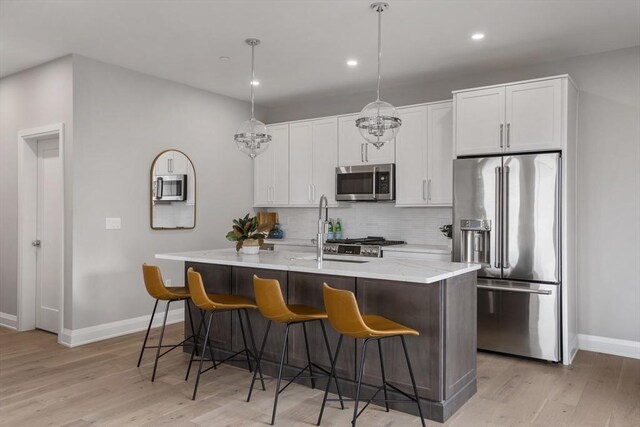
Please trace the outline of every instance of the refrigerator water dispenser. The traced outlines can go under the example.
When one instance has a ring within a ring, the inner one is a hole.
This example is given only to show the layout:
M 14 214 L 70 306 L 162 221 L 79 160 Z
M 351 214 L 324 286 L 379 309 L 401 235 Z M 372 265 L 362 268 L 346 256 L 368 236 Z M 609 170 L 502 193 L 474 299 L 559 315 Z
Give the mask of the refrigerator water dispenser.
M 491 221 L 480 219 L 462 219 L 460 222 L 461 238 L 461 262 L 477 263 L 484 264 L 490 264 Z

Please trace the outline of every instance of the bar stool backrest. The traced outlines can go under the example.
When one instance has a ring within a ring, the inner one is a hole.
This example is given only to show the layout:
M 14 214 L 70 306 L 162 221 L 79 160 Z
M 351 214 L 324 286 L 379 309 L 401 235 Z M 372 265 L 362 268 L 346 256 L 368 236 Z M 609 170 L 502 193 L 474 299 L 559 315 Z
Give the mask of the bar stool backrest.
M 201 274 L 197 272 L 191 267 L 187 271 L 187 278 L 189 290 L 193 303 L 199 308 L 203 310 L 211 310 L 216 308 L 216 304 L 212 301 L 211 301 L 206 292 L 203 282 Z
M 288 322 L 295 316 L 288 308 L 283 297 L 279 281 L 275 279 L 264 279 L 260 278 L 256 275 L 253 276 L 254 292 L 256 299 L 256 303 L 262 315 L 268 319 L 279 322 Z
M 160 300 L 170 300 L 172 295 L 166 288 L 163 281 L 160 269 L 158 266 L 143 264 L 143 274 L 145 286 L 148 293 L 154 298 Z
M 366 325 L 359 310 L 355 296 L 351 291 L 335 289 L 324 283 L 323 286 L 323 292 L 325 308 L 327 312 L 328 318 L 332 326 L 337 332 L 351 337 L 360 338 L 371 336 L 373 331 Z

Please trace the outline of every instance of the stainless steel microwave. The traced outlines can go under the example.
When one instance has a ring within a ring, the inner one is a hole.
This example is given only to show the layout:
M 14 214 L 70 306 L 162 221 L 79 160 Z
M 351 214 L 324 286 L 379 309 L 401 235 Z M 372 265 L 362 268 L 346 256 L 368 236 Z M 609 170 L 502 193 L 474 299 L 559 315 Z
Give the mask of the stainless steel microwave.
M 395 200 L 395 164 L 379 164 L 375 165 L 365 165 L 336 167 L 336 201 L 391 201 Z
M 187 184 L 187 175 L 178 174 L 180 175 L 169 175 L 155 176 L 154 195 L 154 201 L 185 201 L 187 197 Z

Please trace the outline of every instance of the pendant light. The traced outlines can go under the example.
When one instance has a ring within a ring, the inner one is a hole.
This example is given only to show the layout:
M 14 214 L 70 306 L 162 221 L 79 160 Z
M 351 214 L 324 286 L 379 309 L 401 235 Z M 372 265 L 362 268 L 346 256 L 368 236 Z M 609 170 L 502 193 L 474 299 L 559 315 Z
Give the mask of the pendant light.
M 369 143 L 380 149 L 387 142 L 393 139 L 399 131 L 402 122 L 396 109 L 390 104 L 380 99 L 381 63 L 381 20 L 382 12 L 390 6 L 386 3 L 382 2 L 376 2 L 370 6 L 373 11 L 378 13 L 378 58 L 377 81 L 377 99 L 364 107 L 355 123 L 362 137 Z
M 251 38 L 244 40 L 251 48 L 251 78 L 250 82 L 251 92 L 251 118 L 242 123 L 234 137 L 234 139 L 239 149 L 253 159 L 258 155 L 266 150 L 272 138 L 266 126 L 254 117 L 254 88 L 257 84 L 254 74 L 254 47 L 260 44 L 260 39 Z

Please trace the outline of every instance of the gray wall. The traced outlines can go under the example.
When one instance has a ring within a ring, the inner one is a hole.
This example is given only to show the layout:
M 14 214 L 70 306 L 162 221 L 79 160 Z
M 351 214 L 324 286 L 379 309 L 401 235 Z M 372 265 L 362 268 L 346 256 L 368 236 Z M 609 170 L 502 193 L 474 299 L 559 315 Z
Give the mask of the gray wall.
M 73 248 L 74 256 L 73 305 L 73 329 L 149 314 L 153 305 L 142 284 L 141 267 L 142 262 L 157 263 L 162 267 L 164 276 L 176 284 L 183 284 L 183 263 L 155 261 L 154 253 L 193 250 L 229 246 L 224 238 L 232 219 L 248 212 L 252 202 L 252 160 L 237 150 L 232 137 L 240 123 L 250 117 L 249 103 L 236 100 L 82 57 L 74 56 L 74 113 L 76 148 L 75 152 Z M 149 173 L 152 161 L 159 152 L 171 148 L 180 149 L 192 159 L 197 179 L 196 229 L 191 230 L 151 230 L 149 224 Z M 122 230 L 105 230 L 105 217 L 122 217 Z
M 507 69 L 475 75 L 456 75 L 444 80 L 432 81 L 405 87 L 385 88 L 383 79 L 382 98 L 398 106 L 451 98 L 452 90 L 567 73 L 574 79 L 580 90 L 578 130 L 578 281 L 579 333 L 583 334 L 640 341 L 640 166 L 640 47 L 635 47 L 522 68 Z M 372 92 L 302 100 L 295 104 L 271 108 L 266 112 L 269 123 L 356 112 L 376 97 Z
M 18 212 L 18 172 L 17 167 L 18 131 L 62 122 L 65 127 L 65 178 L 68 185 L 65 186 L 65 212 L 70 213 L 72 200 L 71 182 L 73 135 L 72 89 L 72 62 L 71 55 L 31 69 L 0 79 L 0 312 L 12 315 L 17 315 Z M 66 304 L 70 304 L 71 292 L 71 247 L 69 238 L 65 250 L 66 257 L 65 272 L 66 277 L 65 290 Z M 71 214 L 65 218 L 67 236 L 71 236 Z

